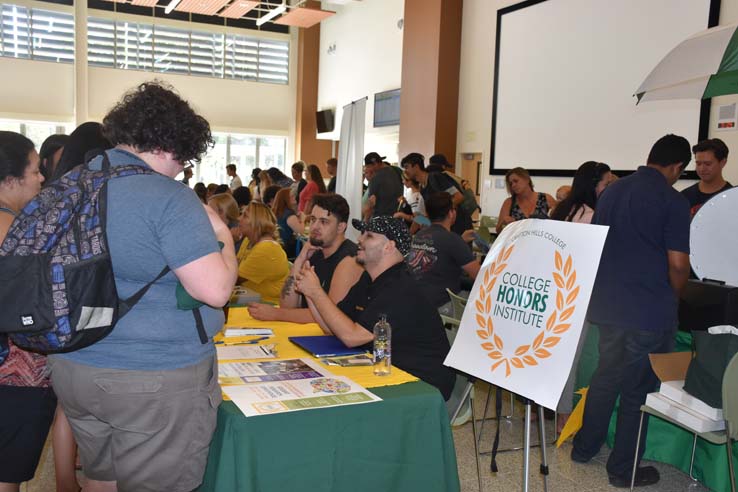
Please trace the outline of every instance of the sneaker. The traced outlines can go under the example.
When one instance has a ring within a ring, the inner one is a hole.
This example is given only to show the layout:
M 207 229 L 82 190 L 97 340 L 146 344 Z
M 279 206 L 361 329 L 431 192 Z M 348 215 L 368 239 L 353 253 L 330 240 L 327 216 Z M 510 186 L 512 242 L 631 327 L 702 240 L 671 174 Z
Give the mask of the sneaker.
M 639 487 L 653 485 L 660 481 L 660 475 L 657 469 L 652 466 L 646 466 L 637 469 L 635 476 L 634 487 Z M 630 488 L 631 482 L 631 476 L 624 477 L 612 475 L 609 475 L 609 482 L 613 487 L 620 488 Z

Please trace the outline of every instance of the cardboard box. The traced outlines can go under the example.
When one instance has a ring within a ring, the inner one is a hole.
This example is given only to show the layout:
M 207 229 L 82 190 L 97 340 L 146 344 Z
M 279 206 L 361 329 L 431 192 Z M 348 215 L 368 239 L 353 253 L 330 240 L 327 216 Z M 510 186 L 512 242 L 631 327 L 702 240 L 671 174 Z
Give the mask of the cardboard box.
M 674 401 L 681 404 L 694 411 L 712 420 L 719 421 L 723 421 L 723 414 L 722 409 L 718 409 L 710 406 L 688 393 L 683 388 L 684 384 L 684 380 L 675 380 L 671 381 L 662 381 L 659 393 Z
M 667 398 L 667 402 L 671 401 L 710 421 L 722 421 L 722 409 L 715 409 L 697 398 L 683 391 L 684 381 L 692 356 L 692 352 L 674 352 L 661 354 L 648 354 L 653 369 L 662 384 L 659 393 Z
M 659 393 L 651 393 L 647 395 L 646 405 L 680 423 L 689 429 L 697 433 L 714 432 L 724 430 L 725 424 L 723 420 L 712 420 L 694 411 L 679 403 L 674 401 Z

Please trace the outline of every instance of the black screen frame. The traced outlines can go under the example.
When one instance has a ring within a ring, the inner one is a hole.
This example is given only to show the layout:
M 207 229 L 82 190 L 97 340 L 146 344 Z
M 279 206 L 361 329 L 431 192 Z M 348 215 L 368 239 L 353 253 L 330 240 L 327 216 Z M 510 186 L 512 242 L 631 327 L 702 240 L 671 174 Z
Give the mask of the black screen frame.
M 495 145 L 497 121 L 497 108 L 499 85 L 500 49 L 502 17 L 507 14 L 551 0 L 528 0 L 497 10 L 496 29 L 494 74 L 491 137 L 489 175 L 505 175 L 510 168 L 495 168 Z M 708 138 L 711 102 L 711 98 L 701 100 L 698 133 L 698 140 L 701 141 Z M 527 169 L 531 175 L 547 177 L 573 177 L 576 171 L 575 169 Z M 714 27 L 719 24 L 719 17 L 721 0 L 710 0 L 708 19 L 708 28 Z M 695 171 L 685 171 L 680 179 L 699 179 Z M 612 171 L 616 174 L 621 176 L 629 174 L 634 171 Z

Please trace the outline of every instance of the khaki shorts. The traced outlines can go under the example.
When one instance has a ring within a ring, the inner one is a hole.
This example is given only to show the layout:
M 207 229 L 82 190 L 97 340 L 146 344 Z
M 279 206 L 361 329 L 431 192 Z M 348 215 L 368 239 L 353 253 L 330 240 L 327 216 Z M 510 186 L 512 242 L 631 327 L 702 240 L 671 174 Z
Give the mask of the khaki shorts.
M 120 492 L 166 491 L 170 492 L 191 491 L 200 485 L 206 464 L 209 446 L 216 424 L 218 406 L 222 398 L 217 378 L 217 363 L 214 357 L 192 366 L 168 371 L 139 371 L 106 369 L 87 366 L 54 356 L 48 358 L 53 387 L 70 423 L 79 448 L 79 454 L 85 475 L 89 478 L 102 481 L 116 481 Z

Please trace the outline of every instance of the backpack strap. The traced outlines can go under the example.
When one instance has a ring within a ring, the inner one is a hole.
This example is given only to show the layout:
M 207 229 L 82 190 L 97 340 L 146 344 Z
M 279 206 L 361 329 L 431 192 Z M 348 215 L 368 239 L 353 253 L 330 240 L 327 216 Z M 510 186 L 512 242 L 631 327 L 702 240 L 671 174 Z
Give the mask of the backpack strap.
M 204 327 L 203 319 L 199 307 L 192 309 L 193 315 L 195 319 L 197 332 L 200 340 L 203 345 L 208 343 L 208 337 Z
M 169 266 L 165 266 L 159 274 L 153 279 L 127 299 L 119 299 L 118 306 L 119 317 L 125 316 L 141 299 L 146 293 L 152 285 L 166 275 L 170 270 Z

